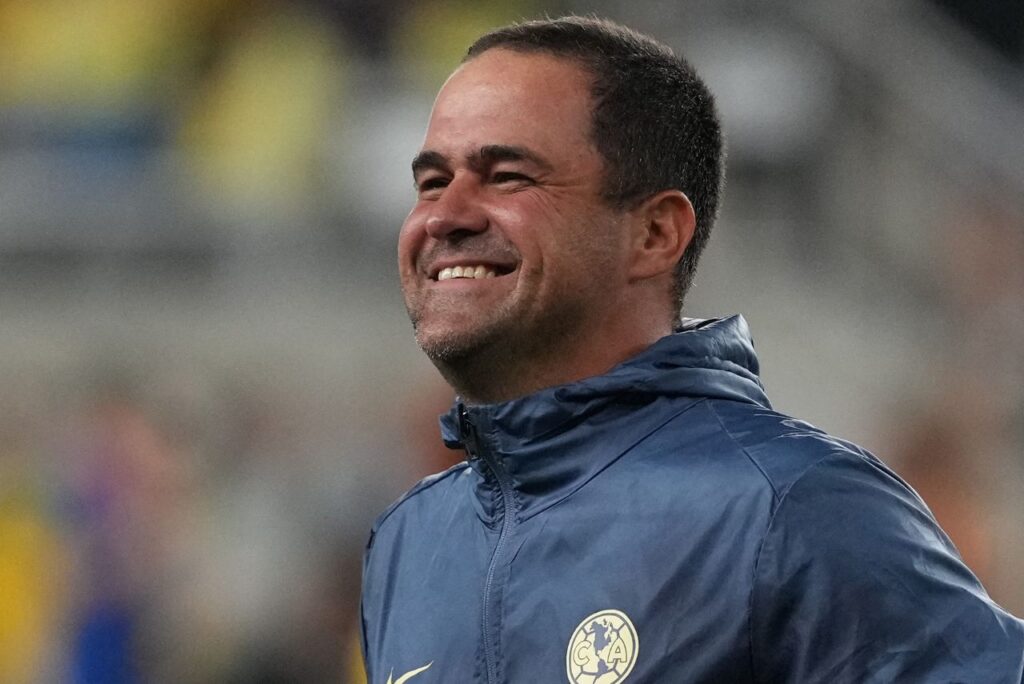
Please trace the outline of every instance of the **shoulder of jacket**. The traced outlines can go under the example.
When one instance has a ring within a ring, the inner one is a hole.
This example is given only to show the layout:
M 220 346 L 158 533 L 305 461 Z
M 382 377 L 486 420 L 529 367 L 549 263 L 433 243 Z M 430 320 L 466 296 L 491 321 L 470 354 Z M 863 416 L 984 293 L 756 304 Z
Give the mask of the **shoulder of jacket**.
M 379 515 L 372 527 L 371 538 L 376 535 L 382 525 L 405 504 L 415 497 L 427 492 L 433 487 L 460 474 L 469 467 L 468 463 L 461 462 L 441 472 L 429 476 L 421 480 L 400 497 Z
M 919 497 L 895 474 L 867 453 L 859 458 L 838 452 L 813 464 L 792 484 L 778 506 L 757 556 L 748 618 L 752 667 L 767 681 L 865 681 L 879 677 L 887 681 L 1021 681 L 1023 625 L 992 602 Z
M 760 472 L 774 492 L 777 500 L 781 500 L 792 486 L 807 473 L 826 461 L 848 458 L 881 465 L 877 458 L 857 445 L 829 434 L 809 423 L 767 408 L 737 402 L 709 400 L 705 403 L 718 420 L 724 432 Z

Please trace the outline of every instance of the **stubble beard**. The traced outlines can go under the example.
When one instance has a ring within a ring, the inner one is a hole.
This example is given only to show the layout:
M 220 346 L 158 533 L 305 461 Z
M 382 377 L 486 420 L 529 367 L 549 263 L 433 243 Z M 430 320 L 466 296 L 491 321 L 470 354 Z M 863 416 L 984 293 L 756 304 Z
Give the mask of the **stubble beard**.
M 505 374 L 505 370 L 510 364 L 515 345 L 513 325 L 514 313 L 506 302 L 496 311 L 492 311 L 489 320 L 481 321 L 471 329 L 456 329 L 427 331 L 421 323 L 419 313 L 409 311 L 418 345 L 456 392 L 463 396 L 488 395 L 493 394 L 483 387 L 494 383 Z
M 538 373 L 554 350 L 562 348 L 564 340 L 572 336 L 578 316 L 571 311 L 563 311 L 545 321 L 524 321 L 514 302 L 505 302 L 471 330 L 434 331 L 428 335 L 419 323 L 419 316 L 410 310 L 417 343 L 453 389 L 468 403 L 495 403 L 523 395 L 545 386 L 542 373 Z
M 450 331 L 428 335 L 424 333 L 415 319 L 413 325 L 418 345 L 433 363 L 449 366 L 457 366 L 467 363 L 475 357 L 485 354 L 488 349 L 498 345 L 502 334 L 492 326 L 487 329 L 478 329 L 468 332 Z

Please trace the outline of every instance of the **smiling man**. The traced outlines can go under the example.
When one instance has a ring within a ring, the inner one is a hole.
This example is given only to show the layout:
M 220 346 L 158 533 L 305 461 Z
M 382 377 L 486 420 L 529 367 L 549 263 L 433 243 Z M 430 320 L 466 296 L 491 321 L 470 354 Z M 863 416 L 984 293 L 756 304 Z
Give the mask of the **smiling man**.
M 672 298 L 672 271 L 694 230 L 693 208 L 681 190 L 666 187 L 635 206 L 605 197 L 605 162 L 592 136 L 590 78 L 574 61 L 495 48 L 478 55 L 452 76 L 436 101 L 423 148 L 412 165 L 420 199 L 405 223 L 399 242 L 399 262 L 403 288 L 419 343 L 465 400 L 477 403 L 502 401 L 545 387 L 600 374 L 669 333 L 676 318 Z
M 460 396 L 441 426 L 446 444 L 466 451 L 467 461 L 416 486 L 378 520 L 368 545 L 363 598 L 363 645 L 370 684 L 405 682 L 720 682 L 1022 682 L 1024 627 L 990 600 L 917 496 L 873 455 L 772 410 L 757 376 L 758 364 L 742 317 L 698 321 L 678 316 L 715 216 L 722 173 L 721 135 L 711 96 L 690 67 L 657 42 L 606 21 L 568 17 L 505 27 L 480 38 L 437 96 L 422 149 L 412 163 L 418 198 L 400 233 L 399 262 L 402 286 L 418 342 Z

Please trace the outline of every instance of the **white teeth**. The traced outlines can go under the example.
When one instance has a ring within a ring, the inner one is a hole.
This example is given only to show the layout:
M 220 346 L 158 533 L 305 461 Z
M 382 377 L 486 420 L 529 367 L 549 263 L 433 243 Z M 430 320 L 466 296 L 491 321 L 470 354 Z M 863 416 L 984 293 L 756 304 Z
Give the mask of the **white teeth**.
M 484 279 L 496 277 L 496 272 L 492 269 L 483 265 L 475 266 L 463 266 L 447 267 L 441 270 L 437 276 L 437 281 L 443 281 L 455 278 Z

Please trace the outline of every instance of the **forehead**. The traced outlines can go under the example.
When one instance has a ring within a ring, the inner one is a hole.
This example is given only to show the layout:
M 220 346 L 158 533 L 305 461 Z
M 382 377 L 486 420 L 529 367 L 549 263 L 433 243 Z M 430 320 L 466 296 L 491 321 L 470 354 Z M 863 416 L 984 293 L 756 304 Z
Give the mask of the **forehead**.
M 591 152 L 589 138 L 591 123 L 590 81 L 586 72 L 573 61 L 544 54 L 515 52 L 498 48 L 485 52 L 459 67 L 442 87 L 434 104 L 424 147 L 454 154 L 463 149 L 470 150 L 491 144 L 523 146 L 555 158 Z

